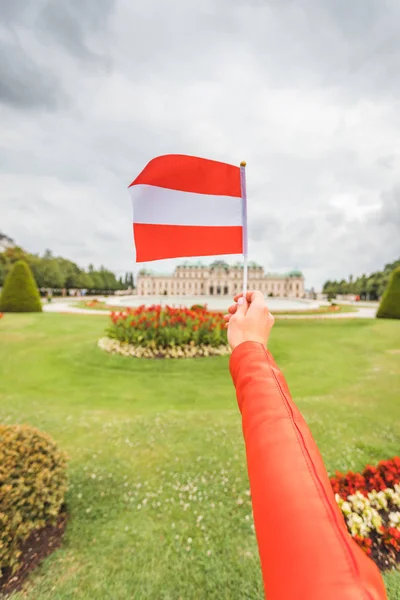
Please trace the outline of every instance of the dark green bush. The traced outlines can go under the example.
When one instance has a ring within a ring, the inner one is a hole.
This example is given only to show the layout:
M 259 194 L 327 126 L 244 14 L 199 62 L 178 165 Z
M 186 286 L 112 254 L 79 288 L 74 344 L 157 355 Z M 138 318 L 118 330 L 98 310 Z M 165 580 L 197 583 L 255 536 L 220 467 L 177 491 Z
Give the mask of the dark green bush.
M 27 539 L 32 532 L 56 521 L 62 507 L 67 487 L 66 470 L 66 455 L 58 449 L 54 441 L 48 436 L 33 428 L 26 426 L 0 425 L 0 576 L 4 568 L 15 569 L 18 564 L 19 550 L 22 542 Z
M 3 289 L 0 298 L 0 312 L 38 312 L 42 311 L 42 306 L 37 286 L 29 266 L 25 261 L 20 260 L 14 264 L 5 281 Z
M 382 297 L 380 305 L 376 316 L 379 318 L 400 319 L 400 267 L 397 267 L 391 274 L 388 285 Z

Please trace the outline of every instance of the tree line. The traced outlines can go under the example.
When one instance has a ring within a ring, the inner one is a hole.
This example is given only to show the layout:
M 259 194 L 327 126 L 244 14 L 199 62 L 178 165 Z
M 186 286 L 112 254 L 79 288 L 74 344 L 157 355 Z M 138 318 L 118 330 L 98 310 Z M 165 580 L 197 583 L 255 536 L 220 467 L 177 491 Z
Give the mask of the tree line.
M 400 266 L 400 259 L 392 263 L 387 264 L 382 271 L 375 272 L 368 276 L 364 274 L 356 278 L 351 275 L 348 280 L 343 279 L 340 281 L 326 281 L 323 287 L 323 292 L 327 294 L 329 298 L 333 298 L 340 294 L 354 294 L 360 296 L 361 299 L 375 300 L 379 300 L 387 286 L 391 273 L 395 268 Z
M 87 270 L 79 267 L 76 263 L 64 258 L 54 256 L 50 250 L 46 250 L 43 256 L 28 253 L 20 247 L 14 246 L 7 249 L 0 253 L 0 289 L 3 285 L 6 277 L 12 265 L 17 261 L 22 259 L 29 264 L 39 289 L 43 290 L 50 289 L 56 292 L 63 290 L 86 290 L 93 293 L 112 292 L 134 287 L 133 273 L 126 273 L 124 277 L 117 278 L 113 272 L 102 266 L 97 270 L 90 264 Z

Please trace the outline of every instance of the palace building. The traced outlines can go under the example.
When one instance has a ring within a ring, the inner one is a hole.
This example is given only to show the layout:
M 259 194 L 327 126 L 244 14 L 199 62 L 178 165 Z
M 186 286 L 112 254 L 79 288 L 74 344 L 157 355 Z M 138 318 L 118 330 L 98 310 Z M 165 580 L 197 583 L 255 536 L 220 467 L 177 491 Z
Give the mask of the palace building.
M 223 261 L 218 260 L 207 266 L 200 263 L 185 263 L 176 267 L 173 275 L 161 274 L 155 274 L 144 269 L 138 273 L 136 284 L 138 295 L 166 295 L 170 296 L 179 295 L 223 295 L 232 296 L 242 291 L 243 268 L 242 264 L 229 265 Z M 300 271 L 295 270 L 285 274 L 266 274 L 263 267 L 251 262 L 248 267 L 248 289 L 261 290 L 266 296 L 272 296 L 294 298 L 303 298 L 305 294 L 304 283 L 304 277 Z

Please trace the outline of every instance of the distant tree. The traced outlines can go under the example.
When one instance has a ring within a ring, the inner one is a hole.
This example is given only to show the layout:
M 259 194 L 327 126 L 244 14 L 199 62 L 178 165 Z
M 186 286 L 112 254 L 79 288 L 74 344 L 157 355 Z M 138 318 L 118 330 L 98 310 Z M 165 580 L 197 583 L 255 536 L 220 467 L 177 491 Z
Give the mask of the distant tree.
M 363 274 L 362 276 L 356 279 L 353 285 L 353 289 L 355 294 L 359 295 L 361 298 L 365 299 L 367 294 L 367 279 L 366 275 Z
M 340 281 L 326 281 L 323 287 L 323 292 L 329 295 L 327 297 L 333 297 L 338 294 L 357 294 L 363 299 L 378 300 L 384 292 L 388 283 L 390 275 L 394 269 L 400 265 L 400 259 L 392 263 L 387 264 L 383 270 L 375 272 L 368 276 L 364 274 L 354 280 L 353 274 L 349 276 L 349 282 L 343 279 Z
M 97 270 L 91 263 L 87 272 L 79 267 L 76 263 L 61 257 L 55 257 L 51 250 L 47 249 L 42 256 L 28 253 L 18 246 L 11 246 L 0 254 L 0 285 L 1 287 L 13 264 L 19 260 L 25 260 L 29 265 L 39 288 L 59 289 L 64 287 L 68 289 L 86 289 L 99 292 L 106 291 L 113 291 L 127 287 L 133 287 L 133 273 L 126 273 L 125 284 L 121 278 L 117 279 L 114 273 L 103 267 Z
M 400 319 L 400 267 L 396 267 L 391 274 L 388 285 L 384 293 L 376 316 L 379 318 Z
M 0 288 L 3 286 L 6 275 L 6 267 L 4 263 L 0 262 Z
M 323 290 L 322 288 L 323 293 L 327 293 L 327 291 L 331 286 L 332 284 L 330 280 L 329 280 L 325 282 L 323 286 Z
M 114 291 L 118 289 L 119 287 L 118 282 L 116 278 L 114 273 L 106 269 L 102 266 L 101 266 L 99 272 L 103 281 L 103 288 L 100 288 L 106 291 Z
M 80 289 L 85 289 L 89 290 L 93 289 L 93 281 L 92 276 L 84 271 L 83 271 L 81 272 L 80 272 L 77 278 L 77 287 Z
M 125 274 L 124 285 L 125 289 L 132 288 L 130 289 L 134 289 L 134 277 L 132 272 L 126 272 Z
M 6 278 L 0 299 L 0 312 L 42 312 L 42 305 L 36 283 L 28 264 L 22 260 L 15 263 Z
M 28 252 L 27 254 L 21 247 L 15 246 L 13 247 L 7 248 L 4 253 L 4 254 L 6 261 L 12 264 L 20 260 L 26 260 L 28 256 Z
M 103 291 L 105 288 L 105 283 L 101 273 L 97 271 L 92 270 L 91 272 L 90 270 L 90 275 L 92 282 L 92 286 L 90 289 L 93 291 L 98 291 L 96 292 Z
M 70 289 L 79 289 L 79 276 L 82 270 L 73 262 L 63 258 L 56 258 L 57 262 L 61 271 L 65 288 Z
M 29 261 L 33 273 L 36 281 L 39 288 L 44 288 L 59 289 L 63 287 L 65 282 L 59 263 L 55 260 L 51 258 L 45 258 L 41 259 L 35 257 L 34 259 Z

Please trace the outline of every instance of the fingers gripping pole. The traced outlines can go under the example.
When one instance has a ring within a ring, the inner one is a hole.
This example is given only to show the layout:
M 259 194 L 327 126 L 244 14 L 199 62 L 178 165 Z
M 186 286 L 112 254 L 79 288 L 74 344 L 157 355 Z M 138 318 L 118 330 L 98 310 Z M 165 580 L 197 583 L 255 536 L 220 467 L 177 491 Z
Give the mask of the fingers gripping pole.
M 240 165 L 241 195 L 242 195 L 242 241 L 244 262 L 243 269 L 243 296 L 245 299 L 247 290 L 248 270 L 248 238 L 247 215 L 247 202 L 246 179 L 246 162 L 242 161 Z

